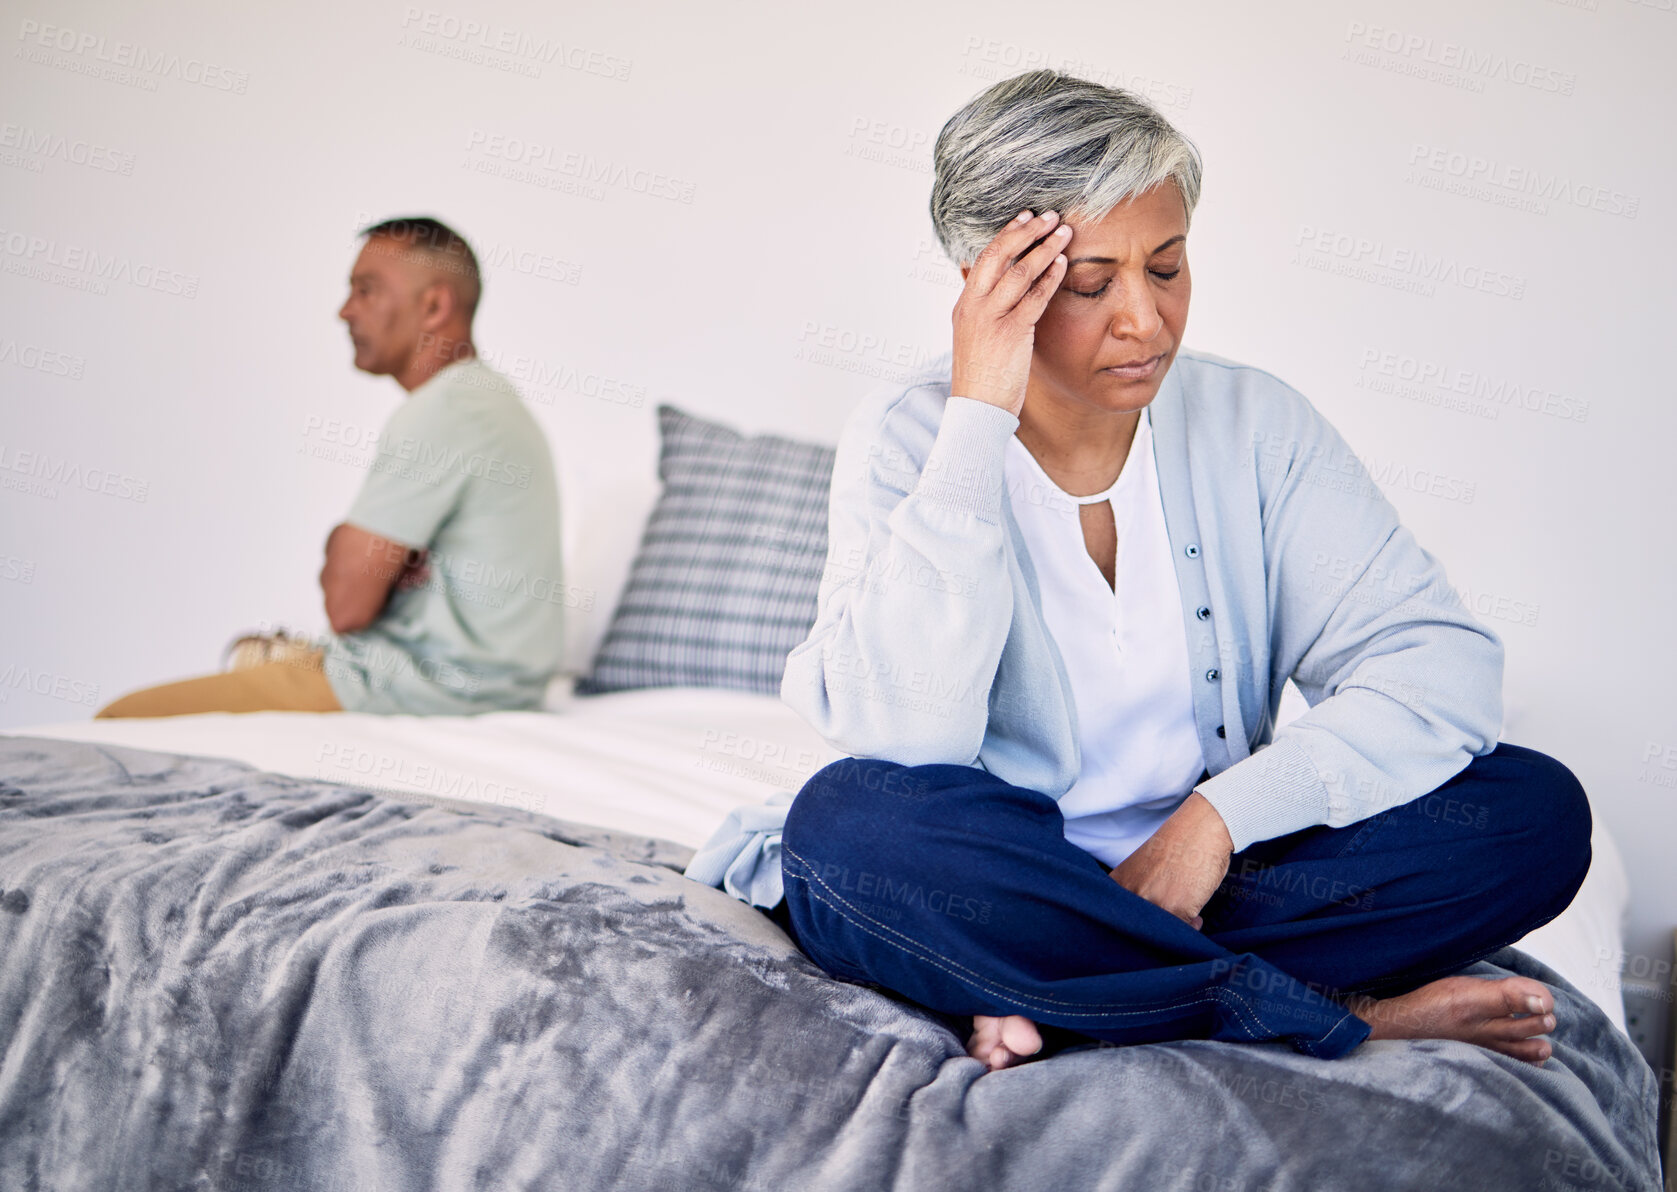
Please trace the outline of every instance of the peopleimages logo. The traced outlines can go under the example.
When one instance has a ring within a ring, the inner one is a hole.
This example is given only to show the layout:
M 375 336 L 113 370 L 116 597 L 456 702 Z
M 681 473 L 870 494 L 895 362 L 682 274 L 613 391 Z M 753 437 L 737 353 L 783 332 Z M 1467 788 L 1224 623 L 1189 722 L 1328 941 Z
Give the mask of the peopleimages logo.
M 1472 402 L 1461 403 L 1465 411 L 1494 419 L 1505 407 L 1572 421 L 1586 421 L 1591 400 L 1560 393 L 1539 385 L 1523 385 L 1508 378 L 1402 352 L 1369 347 L 1361 352 L 1358 386 L 1376 392 L 1389 392 L 1405 397 L 1430 394 L 1457 395 Z
M 1550 172 L 1490 157 L 1417 142 L 1410 149 L 1406 181 L 1472 198 L 1480 198 L 1506 207 L 1525 199 L 1536 213 L 1546 215 L 1549 203 L 1633 219 L 1639 214 L 1640 197 L 1605 186 L 1575 179 L 1558 171 Z
M 0 670 L 0 702 L 9 702 L 9 692 L 24 692 L 88 707 L 96 707 L 99 703 L 99 685 L 46 671 L 36 670 L 13 663 Z
M 1449 285 L 1494 296 L 1520 300 L 1524 295 L 1528 279 L 1480 264 L 1342 230 L 1300 224 L 1295 239 L 1294 263 L 1430 295 L 1436 285 Z
M 588 198 L 603 199 L 603 187 L 616 187 L 649 197 L 692 204 L 697 182 L 581 152 L 564 151 L 545 143 L 474 129 L 469 132 L 466 148 L 468 153 L 481 155 L 476 159 L 468 158 L 468 167 L 475 172 L 498 174 L 511 180 L 533 182 L 542 185 L 566 181 L 583 188 Z
M 988 900 L 937 888 L 930 889 L 911 879 L 862 871 L 853 874 L 849 868 L 829 861 L 810 877 L 828 889 L 881 900 L 885 905 L 908 909 L 917 909 L 977 923 L 990 923 L 993 907 Z
M 1345 55 L 1362 65 L 1376 66 L 1481 92 L 1484 80 L 1498 81 L 1550 93 L 1572 96 L 1577 75 L 1505 53 L 1481 50 L 1455 42 L 1354 20 L 1347 23 Z M 1389 66 L 1372 55 L 1388 55 L 1387 62 L 1401 65 Z
M 93 248 L 12 229 L 0 229 L 0 260 L 6 272 L 51 281 L 75 279 L 86 283 L 98 293 L 104 293 L 106 282 L 124 283 L 165 294 L 191 299 L 196 297 L 201 278 L 118 254 L 105 254 Z
M 381 784 L 377 788 L 404 798 L 416 793 L 539 811 L 545 808 L 545 798 L 529 790 L 409 757 L 370 752 L 357 746 L 323 743 L 318 747 L 316 761 L 320 768 Z
M 1192 87 L 1108 67 L 1090 60 L 1019 43 L 968 35 L 962 49 L 962 62 L 958 72 L 976 78 L 993 81 L 1033 69 L 1050 68 L 1108 87 L 1119 87 L 1141 95 L 1156 107 L 1186 109 L 1192 101 Z
M 21 21 L 18 41 L 23 43 L 18 56 L 49 66 L 67 65 L 61 61 L 44 60 L 43 51 L 53 52 L 64 57 L 86 59 L 148 80 L 173 78 L 191 85 L 243 95 L 249 84 L 249 73 L 169 51 L 157 51 L 133 42 L 108 39 L 101 35 L 26 18 Z
M 132 173 L 135 161 L 134 155 L 95 142 L 8 122 L 0 126 L 0 150 L 12 150 L 34 160 L 55 160 L 100 171 L 128 175 Z
M 532 64 L 553 65 L 618 81 L 628 81 L 632 70 L 632 60 L 554 37 L 538 36 L 474 19 L 409 5 L 404 10 L 401 25 L 414 48 L 436 51 L 425 39 L 432 39 Z
M 59 485 L 142 503 L 147 501 L 149 481 L 99 468 L 89 468 L 78 462 L 34 450 L 21 450 L 0 441 L 0 488 L 56 499 Z
M 0 364 L 8 364 L 49 375 L 64 377 L 73 380 L 81 380 L 85 371 L 85 360 L 79 356 L 14 340 L 0 338 Z

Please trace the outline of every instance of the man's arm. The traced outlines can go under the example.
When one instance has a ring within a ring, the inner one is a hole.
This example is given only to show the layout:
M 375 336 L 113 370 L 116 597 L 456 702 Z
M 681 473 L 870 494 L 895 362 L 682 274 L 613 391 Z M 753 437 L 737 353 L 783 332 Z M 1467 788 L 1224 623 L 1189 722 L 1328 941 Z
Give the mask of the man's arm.
M 336 525 L 327 539 L 324 564 L 319 578 L 331 631 L 340 634 L 356 632 L 370 626 L 380 615 L 398 581 L 423 566 L 424 552 L 379 536 L 347 522 Z

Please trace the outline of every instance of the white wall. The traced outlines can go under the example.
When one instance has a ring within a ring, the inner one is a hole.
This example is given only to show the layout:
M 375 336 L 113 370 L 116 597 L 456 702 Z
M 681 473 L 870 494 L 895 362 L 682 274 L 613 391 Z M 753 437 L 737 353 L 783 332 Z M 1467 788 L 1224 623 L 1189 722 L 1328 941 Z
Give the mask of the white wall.
M 665 399 L 745 428 L 831 441 L 860 392 L 944 348 L 958 277 L 934 249 L 927 212 L 930 141 L 953 110 L 993 79 L 1045 62 L 1148 93 L 1203 150 L 1208 170 L 1191 240 L 1196 293 L 1187 344 L 1266 367 L 1308 394 L 1360 451 L 1412 527 L 1508 645 L 1509 739 L 1551 752 L 1576 770 L 1625 848 L 1637 887 L 1630 965 L 1665 962 L 1677 901 L 1672 865 L 1677 748 L 1671 629 L 1674 397 L 1670 362 L 1677 28 L 1674 0 L 1377 4 L 1077 3 L 1034 9 L 996 4 L 860 2 L 816 16 L 788 5 L 458 3 L 294 4 L 265 14 L 183 0 L 138 11 L 71 0 L 5 2 L 0 132 L 0 727 L 66 721 L 135 686 L 211 669 L 234 632 L 264 623 L 323 628 L 314 579 L 323 538 L 359 485 L 366 453 L 328 419 L 371 432 L 398 403 L 397 386 L 353 373 L 337 310 L 360 224 L 392 214 L 434 212 L 466 233 L 489 265 L 478 343 L 505 372 L 534 367 L 551 379 L 523 385 L 560 458 L 574 579 L 598 597 L 573 646 L 579 659 L 602 628 L 654 492 L 654 406 Z M 1482 392 L 1468 410 L 1448 404 L 1456 385 Z M 1400 262 L 1446 269 L 1429 283 Z M 36 467 L 82 477 L 49 484 Z

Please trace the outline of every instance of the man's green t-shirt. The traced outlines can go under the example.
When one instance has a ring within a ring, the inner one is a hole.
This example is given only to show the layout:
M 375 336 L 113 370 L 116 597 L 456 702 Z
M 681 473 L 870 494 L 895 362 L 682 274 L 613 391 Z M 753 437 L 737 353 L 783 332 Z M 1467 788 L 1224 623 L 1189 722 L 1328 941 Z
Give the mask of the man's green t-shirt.
M 330 637 L 327 644 L 326 674 L 344 710 L 383 713 L 467 713 L 538 706 L 560 658 L 568 590 L 562 579 L 558 496 L 554 467 L 545 436 L 511 384 L 477 358 L 451 363 L 410 393 L 382 430 L 368 475 L 345 520 L 381 538 L 429 553 L 423 582 L 397 585 L 380 617 L 363 631 Z

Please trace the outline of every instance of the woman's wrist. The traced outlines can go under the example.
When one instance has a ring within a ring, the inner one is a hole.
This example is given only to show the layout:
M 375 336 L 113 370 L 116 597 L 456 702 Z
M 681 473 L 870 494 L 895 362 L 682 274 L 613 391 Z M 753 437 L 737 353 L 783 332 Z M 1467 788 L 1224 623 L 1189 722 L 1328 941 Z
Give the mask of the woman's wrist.
M 999 374 L 999 370 L 980 365 L 964 364 L 953 368 L 951 375 L 951 394 L 966 397 L 1004 410 L 1018 418 L 1023 404 L 1023 394 L 1015 378 Z
M 1232 837 L 1222 816 L 1206 797 L 1195 788 L 1180 806 L 1176 814 L 1187 816 L 1187 824 L 1193 831 L 1196 838 L 1200 840 L 1208 847 L 1215 847 L 1227 855 L 1232 855 L 1234 850 Z
M 916 493 L 939 504 L 980 514 L 987 520 L 999 521 L 1003 499 L 1005 446 L 1018 427 L 1018 418 L 989 403 L 970 399 L 958 401 L 953 393 L 946 406 L 934 441 L 921 467 Z

